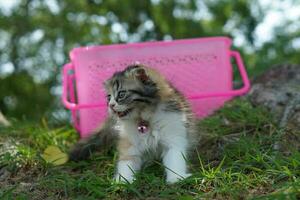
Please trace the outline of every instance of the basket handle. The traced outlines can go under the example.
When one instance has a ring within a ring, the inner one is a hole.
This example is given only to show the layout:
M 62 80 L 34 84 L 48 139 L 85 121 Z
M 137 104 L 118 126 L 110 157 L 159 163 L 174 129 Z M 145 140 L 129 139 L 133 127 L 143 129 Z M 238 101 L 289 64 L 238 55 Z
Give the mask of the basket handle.
M 237 64 L 238 69 L 243 82 L 243 87 L 235 90 L 232 90 L 224 92 L 210 92 L 202 93 L 195 95 L 190 96 L 187 98 L 192 99 L 196 99 L 214 97 L 221 97 L 238 96 L 247 93 L 250 88 L 250 82 L 244 65 L 240 55 L 239 52 L 235 51 L 230 51 L 230 57 L 233 57 L 235 60 Z
M 64 105 L 71 110 L 71 114 L 73 123 L 76 130 L 80 132 L 79 120 L 77 117 L 77 112 L 79 112 L 75 109 L 70 109 L 70 107 L 76 107 L 77 105 L 78 104 L 74 103 L 76 100 L 75 93 L 73 85 L 75 77 L 75 75 L 73 74 L 71 75 L 67 73 L 71 70 L 75 70 L 73 68 L 73 66 L 70 62 L 63 67 L 63 77 L 62 81 L 63 85 L 62 100 Z M 68 94 L 71 101 L 72 102 L 68 101 Z
M 106 103 L 94 104 L 79 104 L 75 103 L 75 92 L 73 88 L 72 89 L 74 80 L 76 80 L 76 76 L 74 75 L 69 75 L 68 72 L 72 70 L 74 71 L 74 67 L 73 67 L 72 63 L 68 63 L 63 66 L 63 75 L 62 86 L 63 84 L 62 93 L 62 101 L 65 107 L 70 110 L 73 111 L 80 109 L 85 109 L 89 108 L 102 107 L 106 106 Z M 70 95 L 70 102 L 68 99 L 69 93 Z
M 71 83 L 69 77 L 71 75 L 67 74 L 70 73 L 68 72 L 75 69 L 71 63 L 68 63 L 63 66 L 63 73 L 62 86 L 63 84 L 62 93 L 62 101 L 65 107 L 71 110 L 76 108 L 77 106 L 77 104 L 68 100 L 68 97 L 69 91 L 72 85 L 70 85 Z M 75 94 L 69 94 L 72 96 Z

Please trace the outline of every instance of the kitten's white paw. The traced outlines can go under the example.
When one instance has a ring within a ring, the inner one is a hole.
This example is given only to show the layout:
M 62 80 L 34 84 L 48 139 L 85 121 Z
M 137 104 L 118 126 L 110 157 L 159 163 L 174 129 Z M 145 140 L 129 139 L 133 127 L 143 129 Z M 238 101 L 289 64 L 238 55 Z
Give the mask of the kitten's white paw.
M 172 184 L 184 179 L 187 178 L 193 174 L 187 173 L 179 175 L 178 175 L 174 173 L 174 174 L 167 176 L 167 179 L 166 180 L 168 184 Z
M 131 183 L 135 180 L 133 175 L 131 176 L 123 176 L 119 174 L 116 174 L 114 178 L 115 182 L 120 183 Z

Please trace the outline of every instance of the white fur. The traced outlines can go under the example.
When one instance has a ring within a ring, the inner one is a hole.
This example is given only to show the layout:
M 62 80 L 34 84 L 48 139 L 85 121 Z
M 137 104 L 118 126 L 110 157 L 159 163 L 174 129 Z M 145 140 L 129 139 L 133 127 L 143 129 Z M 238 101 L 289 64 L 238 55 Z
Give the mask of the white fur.
M 138 170 L 139 170 L 141 166 L 141 162 L 140 161 L 132 160 L 123 160 L 119 161 L 117 167 L 118 169 L 118 173 L 116 173 L 115 178 L 116 181 L 119 182 L 129 182 L 129 183 L 133 182 L 134 178 L 134 173 Z
M 137 122 L 132 120 L 119 120 L 120 130 L 120 140 L 123 137 L 128 137 L 133 146 L 132 148 L 128 149 L 128 154 L 140 158 L 138 162 L 130 161 L 118 161 L 116 180 L 124 180 L 120 176 L 125 178 L 128 182 L 132 182 L 134 179 L 134 173 L 141 168 L 143 154 L 147 151 L 154 153 L 161 152 L 160 157 L 162 158 L 166 173 L 166 179 L 168 183 L 174 183 L 189 176 L 187 170 L 185 158 L 188 145 L 187 133 L 184 124 L 186 120 L 186 116 L 181 113 L 169 112 L 163 111 L 164 105 L 160 105 L 154 113 L 148 112 L 150 113 L 145 112 L 142 114 L 142 118 L 150 122 L 150 125 L 148 133 L 142 134 L 137 131 Z

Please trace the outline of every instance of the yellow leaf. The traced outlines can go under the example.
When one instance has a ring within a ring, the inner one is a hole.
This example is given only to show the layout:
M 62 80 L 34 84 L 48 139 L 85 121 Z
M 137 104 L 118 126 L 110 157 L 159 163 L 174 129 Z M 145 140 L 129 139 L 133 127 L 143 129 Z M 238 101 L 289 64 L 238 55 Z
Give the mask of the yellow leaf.
M 44 157 L 42 158 L 49 163 L 53 163 L 51 164 L 58 166 L 56 165 L 61 165 L 67 162 L 68 160 L 68 156 L 67 154 L 62 152 L 57 146 L 48 146 L 44 151 L 44 153 L 40 156 Z

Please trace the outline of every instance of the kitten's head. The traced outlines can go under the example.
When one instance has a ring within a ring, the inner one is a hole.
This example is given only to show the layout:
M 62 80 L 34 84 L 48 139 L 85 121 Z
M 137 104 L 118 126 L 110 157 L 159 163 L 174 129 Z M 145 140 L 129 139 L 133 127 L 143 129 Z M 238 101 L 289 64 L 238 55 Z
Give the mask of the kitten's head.
M 104 83 L 106 91 L 107 97 L 107 101 L 109 109 L 109 113 L 119 118 L 126 119 L 135 114 L 139 112 L 143 107 L 153 105 L 157 102 L 158 98 L 158 90 L 157 85 L 151 78 L 148 72 L 149 68 L 145 67 L 141 65 L 132 65 L 121 71 L 117 72 L 109 79 Z

